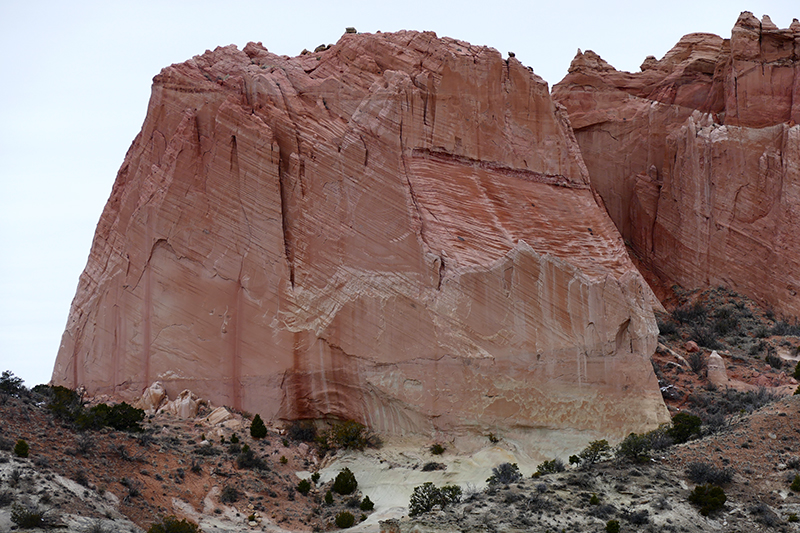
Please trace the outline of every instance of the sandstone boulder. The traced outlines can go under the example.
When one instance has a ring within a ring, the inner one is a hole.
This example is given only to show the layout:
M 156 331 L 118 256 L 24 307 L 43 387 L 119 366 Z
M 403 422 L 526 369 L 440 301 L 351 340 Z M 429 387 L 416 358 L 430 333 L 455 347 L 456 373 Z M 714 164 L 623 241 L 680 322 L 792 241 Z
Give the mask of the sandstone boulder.
M 161 412 L 169 413 L 183 419 L 195 418 L 203 401 L 193 394 L 190 390 L 186 389 L 179 393 L 175 400 L 167 401 L 161 409 Z
M 138 401 L 135 406 L 144 410 L 148 414 L 153 414 L 159 410 L 166 400 L 168 400 L 167 395 L 162 383 L 159 380 L 151 384 L 143 393 L 141 397 Z
M 514 58 L 504 60 L 496 50 L 424 33 L 402 32 L 391 34 L 346 34 L 329 49 L 292 58 L 272 54 L 259 44 L 219 48 L 165 69 L 156 77 L 145 123 L 127 155 L 98 226 L 87 267 L 80 280 L 54 370 L 53 383 L 134 397 L 157 378 L 171 394 L 187 388 L 216 404 L 260 413 L 265 420 L 332 417 L 358 420 L 383 433 L 480 432 L 486 428 L 548 431 L 565 429 L 621 435 L 654 427 L 668 419 L 649 360 L 659 334 L 652 311 L 653 295 L 628 258 L 622 238 L 596 199 L 566 115 L 550 98 L 547 84 Z
M 728 383 L 728 379 L 726 366 L 724 360 L 717 351 L 712 351 L 707 362 L 707 377 L 709 382 L 719 387 L 726 387 Z
M 800 25 L 796 20 L 789 29 L 779 29 L 766 17 L 761 21 L 745 11 L 734 26 L 730 40 L 702 32 L 685 36 L 660 61 L 648 57 L 639 73 L 619 72 L 591 51 L 577 54 L 566 77 L 553 88 L 554 98 L 566 107 L 592 181 L 616 225 L 648 268 L 659 274 L 667 286 L 676 283 L 690 289 L 724 285 L 790 315 L 800 315 L 800 264 L 796 252 L 800 247 L 797 214 L 800 210 Z

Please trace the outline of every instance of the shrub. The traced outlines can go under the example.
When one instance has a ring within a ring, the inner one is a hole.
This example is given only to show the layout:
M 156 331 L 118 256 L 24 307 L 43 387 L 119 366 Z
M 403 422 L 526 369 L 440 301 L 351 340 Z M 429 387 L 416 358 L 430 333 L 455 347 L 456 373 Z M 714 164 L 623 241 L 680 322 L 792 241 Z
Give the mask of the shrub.
M 700 322 L 704 322 L 707 316 L 707 308 L 702 304 L 698 302 L 690 306 L 688 305 L 681 306 L 673 310 L 672 317 L 675 321 L 681 324 L 691 324 Z
M 797 514 L 793 513 L 790 513 L 787 518 L 787 521 L 793 523 L 800 522 L 800 518 L 798 518 Z
M 793 373 L 793 377 L 798 380 L 800 380 L 800 360 L 797 364 Z
M 431 511 L 435 505 L 439 505 L 443 510 L 447 505 L 458 503 L 463 495 L 460 486 L 450 485 L 444 486 L 440 488 L 435 487 L 432 482 L 427 482 L 422 485 L 415 487 L 410 500 L 409 509 L 409 516 L 414 516 Z
M 716 334 L 710 327 L 698 324 L 696 324 L 691 327 L 690 334 L 690 338 L 696 342 L 700 346 L 713 350 L 721 348 L 721 345 L 717 339 Z
M 288 463 L 288 459 L 284 456 L 282 455 L 279 460 L 280 463 L 284 465 L 285 465 Z
M 344 511 L 337 514 L 335 518 L 335 523 L 338 528 L 343 529 L 348 528 L 353 526 L 355 522 L 355 518 L 354 515 L 347 511 Z
M 565 465 L 561 459 L 556 458 L 551 460 L 543 462 L 537 466 L 537 474 L 542 475 L 550 474 L 555 473 L 564 472 L 566 468 Z
M 790 486 L 790 489 L 794 492 L 800 492 L 800 475 L 796 474 Z
M 29 456 L 29 445 L 23 439 L 19 439 L 14 447 L 14 454 L 19 457 L 26 458 Z
M 239 500 L 240 496 L 239 492 L 234 486 L 226 485 L 222 490 L 220 494 L 219 501 L 223 503 L 233 503 Z
M 62 386 L 53 386 L 48 389 L 47 394 L 49 400 L 47 405 L 48 409 L 52 411 L 54 415 L 63 420 L 69 422 L 74 422 L 77 417 L 81 412 L 83 408 L 81 400 L 78 394 L 72 390 Z M 41 389 L 43 393 L 45 389 Z
M 587 447 L 578 454 L 581 466 L 590 466 L 605 459 L 609 456 L 611 448 L 606 439 L 600 439 L 602 440 L 591 441 Z
M 782 368 L 784 364 L 783 360 L 778 356 L 773 353 L 768 353 L 765 359 L 766 364 L 770 365 L 771 368 L 778 370 Z
M 199 533 L 200 531 L 197 525 L 185 519 L 179 520 L 174 516 L 167 516 L 160 521 L 151 525 L 147 532 L 148 533 Z
M 374 508 L 374 503 L 370 500 L 369 496 L 365 496 L 363 500 L 361 502 L 359 506 L 360 510 L 365 511 L 372 511 Z
M 354 475 L 347 467 L 336 476 L 332 489 L 335 492 L 342 495 L 352 494 L 356 491 L 358 484 Z
M 600 505 L 600 501 L 596 493 L 593 493 L 589 501 L 590 506 L 591 505 L 596 505 L 594 506 Z
M 235 432 L 229 440 L 231 444 L 237 444 L 241 441 L 240 440 Z
M 693 504 L 700 508 L 700 512 L 703 516 L 707 516 L 723 508 L 727 498 L 722 488 L 718 486 L 709 484 L 699 485 L 690 493 L 688 500 Z
M 612 519 L 613 520 L 609 520 L 606 524 L 605 531 L 608 533 L 619 533 L 620 531 L 620 524 L 618 520 Z
M 702 424 L 702 420 L 697 416 L 685 413 L 677 413 L 672 419 L 672 427 L 666 433 L 677 443 L 684 443 L 700 433 L 700 428 Z
M 22 384 L 24 382 L 21 378 L 14 376 L 12 372 L 5 370 L 0 377 L 0 393 L 10 395 L 18 395 L 26 389 Z
M 445 450 L 444 446 L 438 443 L 436 443 L 430 446 L 430 453 L 435 455 L 439 455 L 443 454 Z
M 657 325 L 659 329 L 659 335 L 669 336 L 670 335 L 674 335 L 678 333 L 678 328 L 676 323 L 672 320 L 668 320 L 662 321 L 659 317 L 657 320 Z
M 311 481 L 315 484 L 319 481 L 320 477 L 321 477 L 319 472 L 314 472 L 311 476 Z
M 331 490 L 328 490 L 324 496 L 324 500 L 325 504 L 330 505 L 334 504 L 333 503 L 333 496 Z
M 446 470 L 446 465 L 442 463 L 434 462 L 429 462 L 424 464 L 421 471 L 425 472 L 441 470 Z
M 236 458 L 236 464 L 238 468 L 265 470 L 269 469 L 263 459 L 256 455 L 249 446 L 250 445 L 245 444 Z
M 362 450 L 366 447 L 368 438 L 366 428 L 364 425 L 354 421 L 346 421 L 342 423 L 336 424 L 330 429 L 330 444 L 334 447 L 338 448 Z
M 696 374 L 701 374 L 703 370 L 705 370 L 707 366 L 707 361 L 700 352 L 696 352 L 689 354 L 688 359 L 689 365 L 692 371 Z
M 732 480 L 733 472 L 730 468 L 717 468 L 712 464 L 704 462 L 693 462 L 688 465 L 686 471 L 687 476 L 693 482 L 697 484 L 704 484 L 723 485 L 728 483 Z
M 259 414 L 256 414 L 251 424 L 250 428 L 250 432 L 251 436 L 255 439 L 260 439 L 266 437 L 267 433 L 267 429 L 264 423 Z
M 12 506 L 11 517 L 12 522 L 21 528 L 44 528 L 49 525 L 44 516 L 45 512 L 40 510 L 37 508 L 30 508 L 19 505 Z
M 493 468 L 491 477 L 487 479 L 487 482 L 492 485 L 497 484 L 502 484 L 504 485 L 509 484 L 521 479 L 522 475 L 516 463 L 503 463 Z
M 297 486 L 297 492 L 301 493 L 302 495 L 306 495 L 310 492 L 311 486 L 311 484 L 309 480 L 304 479 L 299 482 Z
M 629 461 L 641 463 L 649 461 L 650 457 L 650 452 L 652 447 L 650 437 L 646 434 L 642 434 L 630 433 L 618 446 L 616 450 L 616 458 Z
M 312 421 L 305 420 L 301 421 L 295 421 L 290 424 L 287 429 L 287 433 L 288 437 L 294 440 L 304 442 L 313 442 L 317 436 L 317 429 Z

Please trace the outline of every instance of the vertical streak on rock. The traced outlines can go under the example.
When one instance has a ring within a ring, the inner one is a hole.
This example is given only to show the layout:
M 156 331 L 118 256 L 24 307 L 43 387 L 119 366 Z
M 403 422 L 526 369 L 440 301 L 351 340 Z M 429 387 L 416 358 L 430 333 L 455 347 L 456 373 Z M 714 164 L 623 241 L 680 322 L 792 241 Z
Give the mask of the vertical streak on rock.
M 232 374 L 231 372 L 233 407 L 238 410 L 242 410 L 241 361 L 241 347 L 243 307 L 243 290 L 240 278 L 237 282 L 235 315 L 232 324 L 234 329 L 232 337 L 233 341 Z
M 144 295 L 143 324 L 142 343 L 144 370 L 144 382 L 143 387 L 149 386 L 150 382 L 150 353 L 151 331 L 151 312 L 152 302 L 151 279 L 153 248 L 152 246 L 150 256 L 144 268 Z M 149 215 L 146 224 L 146 243 L 151 244 L 151 234 L 149 220 Z
M 289 279 L 292 289 L 294 289 L 295 283 L 294 260 L 291 240 L 290 227 L 290 219 L 288 211 L 289 196 L 289 192 L 285 174 L 282 149 L 281 151 L 278 172 L 281 206 L 281 224 L 284 247 L 285 254 L 289 269 Z
M 112 324 L 114 329 L 112 349 L 112 378 L 111 383 L 112 389 L 112 393 L 117 393 L 119 370 L 120 346 L 124 339 L 120 339 L 121 328 L 120 313 L 119 306 L 115 304 L 112 308 Z
M 295 419 L 308 418 L 304 404 L 309 393 L 307 380 L 305 378 L 305 371 L 303 361 L 302 332 L 296 331 L 293 335 L 293 358 L 291 374 L 291 378 L 287 385 L 290 389 L 289 393 L 291 404 L 290 408 L 291 416 Z

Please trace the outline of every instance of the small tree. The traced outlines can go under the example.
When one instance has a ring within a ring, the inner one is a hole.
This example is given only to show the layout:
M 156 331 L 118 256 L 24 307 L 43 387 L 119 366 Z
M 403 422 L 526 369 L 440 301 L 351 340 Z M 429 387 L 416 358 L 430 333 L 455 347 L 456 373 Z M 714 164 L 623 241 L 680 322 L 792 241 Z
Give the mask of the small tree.
M 354 475 L 348 468 L 344 468 L 336 477 L 332 488 L 334 492 L 343 495 L 351 494 L 356 491 L 358 484 Z
M 616 455 L 617 459 L 621 459 L 633 462 L 637 462 L 641 463 L 646 462 L 650 459 L 651 444 L 650 440 L 646 434 L 642 434 L 630 433 L 619 445 L 616 451 Z
M 607 439 L 600 439 L 602 440 L 591 441 L 587 447 L 578 455 L 582 466 L 590 466 L 605 459 L 609 456 L 611 449 Z
M 297 487 L 297 491 L 303 495 L 307 495 L 310 491 L 311 487 L 311 484 L 309 480 L 304 479 L 299 482 Z
M 686 413 L 677 413 L 672 419 L 672 427 L 666 433 L 678 444 L 686 442 L 696 435 L 699 435 L 702 420 L 697 416 Z
M 267 429 L 264 423 L 259 414 L 256 414 L 251 424 L 250 428 L 250 432 L 251 436 L 255 439 L 260 439 L 266 437 L 267 433 Z
M 333 503 L 333 496 L 331 490 L 327 490 L 325 495 L 324 497 L 324 501 L 326 505 L 332 505 Z
M 796 474 L 790 486 L 790 489 L 794 492 L 800 492 L 800 475 Z
M 16 377 L 11 371 L 5 370 L 0 377 L 0 393 L 11 395 L 18 394 L 26 388 L 22 385 L 23 381 L 20 377 Z
M 348 528 L 353 526 L 355 522 L 355 518 L 354 515 L 347 511 L 344 511 L 337 514 L 335 518 L 335 523 L 338 528 L 343 529 Z
M 365 496 L 363 500 L 361 501 L 360 506 L 359 506 L 362 511 L 372 511 L 374 508 L 374 503 L 370 500 L 369 496 Z
M 460 487 L 456 485 L 447 485 L 440 488 L 435 487 L 432 482 L 427 482 L 422 485 L 415 487 L 410 500 L 409 509 L 409 516 L 414 516 L 431 511 L 435 505 L 439 505 L 442 509 L 448 505 L 457 503 L 461 500 L 462 492 Z
M 29 456 L 29 446 L 23 439 L 19 439 L 16 444 L 13 450 L 15 455 L 19 457 L 26 458 Z

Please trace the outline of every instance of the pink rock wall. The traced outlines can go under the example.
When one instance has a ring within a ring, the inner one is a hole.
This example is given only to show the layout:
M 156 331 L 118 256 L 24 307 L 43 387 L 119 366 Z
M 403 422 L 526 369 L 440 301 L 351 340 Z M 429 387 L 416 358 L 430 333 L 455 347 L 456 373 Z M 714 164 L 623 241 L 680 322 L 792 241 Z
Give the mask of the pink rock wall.
M 259 44 L 220 48 L 163 70 L 156 78 L 145 124 L 126 157 L 97 230 L 88 264 L 79 284 L 53 374 L 53 383 L 135 399 L 152 381 L 161 380 L 171 397 L 187 387 L 204 399 L 278 419 L 339 417 L 359 420 L 378 431 L 397 434 L 506 428 L 568 428 L 624 435 L 668 420 L 649 361 L 658 336 L 651 306 L 652 294 L 630 261 L 613 223 L 598 205 L 566 116 L 551 100 L 545 83 L 515 59 L 503 60 L 496 51 L 428 33 L 402 32 L 394 34 L 346 35 L 328 51 L 291 58 L 271 54 Z
M 678 283 L 687 288 L 724 285 L 773 307 L 778 314 L 800 316 L 800 262 L 796 253 L 800 246 L 800 188 L 800 23 L 795 20 L 789 29 L 778 29 L 766 16 L 760 21 L 744 11 L 727 40 L 711 34 L 688 34 L 659 61 L 649 57 L 638 74 L 618 72 L 591 51 L 577 54 L 567 76 L 554 87 L 553 97 L 566 107 L 592 181 L 618 228 L 647 266 L 669 284 Z

